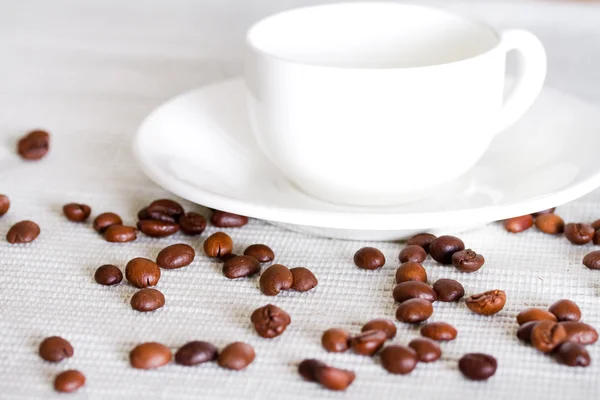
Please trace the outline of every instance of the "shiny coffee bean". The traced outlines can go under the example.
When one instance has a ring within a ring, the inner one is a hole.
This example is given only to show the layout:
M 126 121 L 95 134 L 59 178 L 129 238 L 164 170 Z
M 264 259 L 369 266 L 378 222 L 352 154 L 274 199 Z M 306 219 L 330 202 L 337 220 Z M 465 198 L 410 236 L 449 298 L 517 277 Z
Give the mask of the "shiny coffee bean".
M 350 348 L 357 354 L 370 356 L 376 353 L 383 345 L 387 339 L 387 335 L 385 332 L 378 330 L 371 330 L 369 331 L 361 332 L 361 333 L 350 338 Z
M 123 243 L 132 241 L 137 238 L 137 232 L 136 228 L 128 226 L 120 225 L 111 225 L 103 232 L 103 236 L 106 241 L 113 243 Z
M 250 246 L 245 249 L 244 254 L 256 258 L 259 262 L 264 263 L 273 261 L 275 257 L 273 250 L 267 246 L 263 244 L 255 244 Z
M 241 370 L 245 368 L 255 360 L 255 353 L 254 349 L 251 345 L 241 342 L 234 342 L 225 347 L 218 356 L 218 363 L 221 367 L 234 370 Z
M 216 258 L 225 256 L 232 253 L 233 242 L 230 236 L 223 232 L 216 232 L 207 238 L 204 243 L 203 246 L 205 254 L 209 257 Z
M 291 319 L 288 313 L 276 306 L 268 303 L 267 305 L 259 308 L 254 311 L 251 316 L 251 321 L 254 325 L 255 329 L 259 336 L 266 338 L 271 338 L 279 336 L 286 330 L 287 326 L 291 323 Z
M 0 217 L 6 214 L 8 211 L 10 207 L 10 201 L 8 197 L 6 195 L 0 194 Z
M 131 366 L 134 368 L 147 370 L 161 367 L 169 363 L 172 359 L 172 354 L 169 348 L 159 343 L 153 342 L 148 342 L 136 346 L 130 353 L 129 357 Z
M 355 380 L 355 373 L 352 371 L 340 369 L 329 366 L 314 369 L 315 381 L 319 383 L 327 389 L 338 391 L 344 390 Z
M 548 353 L 552 351 L 567 339 L 567 333 L 563 326 L 554 321 L 546 321 L 539 321 L 532 329 L 530 339 L 532 346 L 541 352 Z
M 184 213 L 184 209 L 178 202 L 168 199 L 160 199 L 154 201 L 147 207 L 146 211 L 150 218 L 154 220 L 169 222 L 177 222 Z
M 539 323 L 539 321 L 529 321 L 520 326 L 517 331 L 517 338 L 521 340 L 529 343 L 531 338 L 531 333 L 533 329 L 533 327 Z
M 470 249 L 459 251 L 452 255 L 452 263 L 457 270 L 468 273 L 474 272 L 480 269 L 483 265 L 485 261 L 483 256 Z
M 426 362 L 424 363 L 432 362 L 438 360 L 441 356 L 442 352 L 440 347 L 437 343 L 430 339 L 426 338 L 417 338 L 410 341 L 409 345 L 416 353 L 419 362 Z
M 431 302 L 437 301 L 437 295 L 431 286 L 426 283 L 418 281 L 407 281 L 399 284 L 394 288 L 393 292 L 393 296 L 394 300 L 401 303 L 409 299 L 416 298 L 421 298 Z
M 44 157 L 49 150 L 50 136 L 48 132 L 41 130 L 35 130 L 22 137 L 18 142 L 17 149 L 19 154 L 23 159 L 30 160 L 38 160 Z
M 534 222 L 532 215 L 527 214 L 529 215 L 525 215 L 504 220 L 503 224 L 505 229 L 509 232 L 514 233 L 519 233 L 528 229 L 532 227 Z
M 589 253 L 583 258 L 583 264 L 590 269 L 599 270 L 600 268 L 600 250 L 596 250 Z
M 384 348 L 380 357 L 382 365 L 387 371 L 393 374 L 402 374 L 402 375 L 410 373 L 416 367 L 418 360 L 418 356 L 415 350 L 410 347 L 399 345 L 391 345 Z
M 406 262 L 401 265 L 397 270 L 395 275 L 396 283 L 400 283 L 408 281 L 414 281 L 427 282 L 427 275 L 426 271 L 420 263 L 412 262 Z
M 550 312 L 542 309 L 536 308 L 527 308 L 519 313 L 516 318 L 519 325 L 522 325 L 528 322 L 533 321 L 543 321 L 541 320 L 557 321 L 556 316 Z
M 489 355 L 478 353 L 471 353 L 463 356 L 459 361 L 459 369 L 465 377 L 471 380 L 480 381 L 489 379 L 490 377 L 494 375 L 497 369 L 497 362 L 495 358 Z
M 324 362 L 314 359 L 305 359 L 299 364 L 298 369 L 299 374 L 307 381 L 316 382 L 316 370 L 318 369 L 328 367 Z
M 258 273 L 261 269 L 260 264 L 254 257 L 241 255 L 243 256 L 236 256 L 227 260 L 223 265 L 222 271 L 225 276 L 229 279 L 236 279 L 251 276 Z
M 463 297 L 465 293 L 464 288 L 460 283 L 455 280 L 443 278 L 436 281 L 433 286 L 433 289 L 437 295 L 437 300 L 444 302 L 457 302 Z
M 88 218 L 91 213 L 91 208 L 84 204 L 69 203 L 63 206 L 63 212 L 67 219 L 73 222 L 83 222 Z
M 80 388 L 85 385 L 86 379 L 84 375 L 80 371 L 74 370 L 68 370 L 60 373 L 55 377 L 54 384 L 54 388 L 57 392 L 66 393 L 72 393 Z
M 330 328 L 323 333 L 321 340 L 322 345 L 326 351 L 331 352 L 345 352 L 349 347 L 350 336 L 349 332 L 343 329 L 337 328 Z
M 428 253 L 429 253 L 429 247 L 432 242 L 437 238 L 435 235 L 427 233 L 423 233 L 415 235 L 406 242 L 407 245 L 417 245 L 421 247 Z
M 193 248 L 186 244 L 175 244 L 162 249 L 158 254 L 156 262 L 160 268 L 169 269 L 175 269 L 184 267 L 192 263 L 195 257 L 195 252 Z
M 200 235 L 205 230 L 206 226 L 206 220 L 204 216 L 200 214 L 193 212 L 188 212 L 180 217 L 178 222 L 182 232 L 187 235 Z
M 141 221 L 138 221 L 137 226 L 139 230 L 149 237 L 158 238 L 166 237 L 174 234 L 179 231 L 179 226 L 177 223 L 157 220 L 145 220 Z
M 474 313 L 487 316 L 493 315 L 502 310 L 506 302 L 506 295 L 504 291 L 498 290 L 492 290 L 471 296 L 466 299 L 466 306 Z
M 282 290 L 286 290 L 290 289 L 293 283 L 293 276 L 290 270 L 285 266 L 278 264 L 274 264 L 265 270 L 261 276 L 259 282 L 262 293 L 268 296 L 275 296 Z
M 318 280 L 312 272 L 306 268 L 302 267 L 291 268 L 290 271 L 292 273 L 293 281 L 292 285 L 290 289 L 300 292 L 305 292 L 310 290 L 317 286 Z
M 130 284 L 138 288 L 144 288 L 156 285 L 160 279 L 161 273 L 160 269 L 157 264 L 149 259 L 139 257 L 131 260 L 127 263 L 125 271 L 125 277 Z
M 385 263 L 385 257 L 381 251 L 375 248 L 371 247 L 365 247 L 360 249 L 355 253 L 354 257 L 354 261 L 355 265 L 362 269 L 370 270 L 374 270 L 382 267 Z
M 423 262 L 426 258 L 427 254 L 424 249 L 420 246 L 416 245 L 409 245 L 402 249 L 399 255 L 399 260 L 402 264 L 410 261 L 419 263 Z
M 555 353 L 555 359 L 561 364 L 569 366 L 577 366 L 586 367 L 590 365 L 591 359 L 589 354 L 583 345 L 573 342 L 568 341 L 561 344 L 558 348 Z
M 537 217 L 536 216 L 535 225 L 537 229 L 544 233 L 551 234 L 561 234 L 564 230 L 565 224 L 563 219 L 559 216 L 555 214 L 549 213 L 551 214 L 544 214 Z
M 193 341 L 185 344 L 175 353 L 175 362 L 180 365 L 188 366 L 192 366 L 216 360 L 218 356 L 218 349 L 213 344 L 203 341 Z
M 388 339 L 391 339 L 396 336 L 397 329 L 393 321 L 386 319 L 382 318 L 378 318 L 368 322 L 362 327 L 361 332 L 364 332 L 372 330 L 377 330 L 381 331 L 385 333 Z
M 211 222 L 214 226 L 219 227 L 240 227 L 246 225 L 248 222 L 248 217 L 226 212 L 217 210 L 215 210 L 211 217 Z
M 558 321 L 579 321 L 581 318 L 581 311 L 577 304 L 570 300 L 566 299 L 562 299 L 553 303 L 549 308 L 549 312 L 555 315 Z
M 96 282 L 102 285 L 109 286 L 113 285 L 118 284 L 122 281 L 123 275 L 120 269 L 113 265 L 107 264 L 99 267 L 94 274 L 94 278 Z
M 111 212 L 106 212 L 97 216 L 94 220 L 93 225 L 93 229 L 100 233 L 102 233 L 111 226 L 116 225 L 121 225 L 123 224 L 122 220 L 119 215 Z
M 429 252 L 433 259 L 442 264 L 452 264 L 452 255 L 457 252 L 465 249 L 463 241 L 456 237 L 447 235 L 445 236 L 441 236 L 436 239 L 431 243 L 429 248 Z
M 580 223 L 570 223 L 565 225 L 564 230 L 565 237 L 573 244 L 578 245 L 582 245 L 588 243 L 593 240 L 595 233 L 595 229 L 591 225 Z
M 556 207 L 540 211 L 537 212 L 532 214 L 533 217 L 537 217 L 543 215 L 551 214 L 555 212 L 555 208 Z
M 401 303 L 396 312 L 396 318 L 402 322 L 416 324 L 427 320 L 433 314 L 433 307 L 431 302 L 420 298 L 412 298 Z
M 571 321 L 567 321 L 558 323 L 564 328 L 567 336 L 565 340 L 572 341 L 577 343 L 586 345 L 595 343 L 598 339 L 598 333 L 595 328 L 587 324 L 581 322 Z
M 144 288 L 135 293 L 132 297 L 130 301 L 131 307 L 135 310 L 141 312 L 151 312 L 163 307 L 165 303 L 165 298 L 163 294 L 158 290 L 151 288 Z
M 57 336 L 53 336 L 44 339 L 40 344 L 39 349 L 39 354 L 41 358 L 47 361 L 52 362 L 59 362 L 66 358 L 72 357 L 74 353 L 74 350 L 71 344 L 66 340 L 61 337 Z
M 421 327 L 420 332 L 422 336 L 438 341 L 450 341 L 455 339 L 457 335 L 457 330 L 451 325 L 447 323 L 443 322 L 431 322 L 433 323 L 428 323 Z
M 39 236 L 40 232 L 40 227 L 34 222 L 25 220 L 17 223 L 12 226 L 7 233 L 6 238 L 9 243 L 14 244 L 19 244 L 28 243 L 33 241 Z

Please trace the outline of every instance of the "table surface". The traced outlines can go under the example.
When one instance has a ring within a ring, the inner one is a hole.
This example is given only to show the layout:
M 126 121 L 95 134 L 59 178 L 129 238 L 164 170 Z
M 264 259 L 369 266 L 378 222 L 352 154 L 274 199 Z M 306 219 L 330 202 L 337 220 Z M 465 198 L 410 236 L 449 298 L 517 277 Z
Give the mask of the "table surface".
M 86 224 L 69 223 L 61 214 L 62 205 L 71 201 L 90 204 L 94 215 L 108 210 L 121 214 L 127 223 L 134 223 L 136 211 L 153 199 L 172 196 L 149 181 L 136 166 L 129 143 L 140 121 L 159 103 L 190 88 L 240 74 L 244 32 L 253 21 L 276 11 L 316 2 L 296 0 L 186 0 L 20 1 L 0 0 L 0 192 L 10 196 L 13 208 L 0 221 L 0 236 L 17 220 L 32 219 L 39 223 L 43 233 L 34 243 L 16 246 L 0 239 L 0 399 L 56 398 L 51 380 L 62 369 L 80 369 L 87 377 L 86 387 L 68 398 L 85 399 L 364 398 L 537 398 L 552 399 L 597 397 L 600 389 L 600 345 L 588 347 L 594 363 L 588 368 L 567 368 L 516 340 L 516 313 L 528 306 L 546 307 L 558 298 L 571 298 L 582 307 L 584 321 L 600 328 L 600 273 L 583 267 L 580 260 L 593 246 L 571 246 L 564 238 L 545 235 L 533 230 L 517 235 L 506 233 L 498 223 L 462 234 L 465 243 L 486 256 L 486 266 L 475 274 L 463 274 L 428 260 L 425 264 L 431 282 L 443 277 L 461 280 L 468 294 L 498 288 L 507 291 L 507 307 L 493 318 L 470 314 L 464 304 L 436 304 L 432 321 L 446 321 L 458 327 L 458 339 L 442 345 L 444 355 L 439 362 L 419 365 L 409 376 L 394 376 L 385 372 L 376 358 L 347 354 L 327 354 L 320 346 L 320 334 L 329 327 L 343 327 L 357 333 L 364 322 L 377 317 L 393 318 L 396 307 L 391 296 L 400 244 L 336 241 L 299 235 L 254 219 L 244 228 L 226 230 L 234 238 L 236 253 L 251 243 L 266 243 L 275 250 L 277 263 L 308 267 L 319 277 L 319 287 L 308 293 L 287 293 L 268 299 L 259 292 L 257 278 L 230 282 L 220 273 L 220 265 L 201 255 L 201 242 L 216 229 L 210 226 L 199 239 L 176 235 L 163 239 L 142 238 L 122 245 L 106 243 Z M 591 2 L 479 1 L 445 1 L 430 3 L 484 19 L 500 28 L 521 27 L 534 31 L 546 45 L 549 59 L 548 84 L 600 104 L 600 4 Z M 164 309 L 144 315 L 131 310 L 128 302 L 135 289 L 126 285 L 105 288 L 93 282 L 93 271 L 101 264 L 112 263 L 122 267 L 134 256 L 154 258 L 162 247 L 179 241 L 193 245 L 199 253 L 192 265 L 181 270 L 165 271 L 158 286 L 168 299 Z M 159 341 L 174 349 L 190 340 L 208 340 L 221 347 L 232 341 L 247 341 L 256 348 L 257 360 L 244 372 L 225 371 L 214 364 L 190 368 L 172 364 L 154 371 L 133 370 L 128 363 L 129 349 L 143 341 Z M 344 393 L 329 392 L 299 378 L 295 365 L 304 358 L 319 358 L 331 364 L 356 371 L 357 381 Z M 249 321 L 251 311 L 271 301 L 291 313 L 293 322 L 283 336 L 270 340 L 258 338 Z M 52 132 L 52 151 L 40 163 L 23 162 L 14 152 L 16 138 L 37 126 Z M 467 382 L 457 370 L 457 360 L 468 351 L 493 354 L 500 364 L 496 375 L 486 383 Z M 44 336 L 61 335 L 72 342 L 76 356 L 55 366 L 40 360 L 36 348 Z M 557 209 L 566 221 L 592 221 L 600 217 L 599 191 Z M 377 245 L 389 260 L 383 269 L 370 272 L 359 270 L 352 264 L 352 254 L 363 245 Z M 417 328 L 400 324 L 394 343 L 405 344 L 418 335 Z M 183 200 L 186 209 L 209 212 Z

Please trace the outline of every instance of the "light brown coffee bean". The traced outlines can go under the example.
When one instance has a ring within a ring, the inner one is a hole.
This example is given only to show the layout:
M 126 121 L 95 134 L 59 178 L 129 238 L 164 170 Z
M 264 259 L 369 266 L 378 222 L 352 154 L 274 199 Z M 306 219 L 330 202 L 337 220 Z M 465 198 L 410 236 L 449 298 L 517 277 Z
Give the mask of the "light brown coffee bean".
M 521 340 L 529 343 L 531 338 L 531 333 L 533 329 L 533 327 L 539 323 L 539 321 L 529 321 L 520 326 L 517 331 L 517 338 Z
M 184 344 L 175 354 L 175 362 L 180 365 L 189 366 L 198 365 L 207 362 L 216 360 L 218 356 L 218 349 L 213 344 L 203 341 L 194 341 Z
M 337 328 L 330 328 L 323 333 L 321 340 L 322 345 L 326 351 L 331 352 L 345 352 L 349 347 L 350 335 L 348 331 L 343 329 Z
M 589 354 L 583 345 L 573 342 L 563 342 L 558 348 L 555 353 L 555 358 L 558 363 L 569 366 L 577 366 L 586 367 L 590 365 L 591 359 Z
M 169 269 L 175 269 L 184 267 L 192 263 L 195 257 L 195 250 L 189 245 L 180 243 L 169 246 L 160 251 L 157 257 L 156 263 L 160 268 Z
M 245 368 L 255 360 L 255 353 L 254 349 L 251 345 L 241 342 L 235 342 L 226 346 L 221 352 L 218 357 L 218 363 L 221 367 L 234 370 L 241 370 Z
M 432 242 L 437 238 L 435 235 L 427 233 L 421 233 L 416 235 L 415 235 L 406 242 L 407 245 L 416 245 L 421 246 L 428 254 L 429 252 L 429 247 Z
M 133 368 L 146 370 L 158 368 L 167 364 L 172 360 L 172 354 L 169 348 L 157 342 L 146 342 L 148 343 L 143 343 L 135 347 L 130 353 L 129 360 L 130 358 L 130 363 Z
M 166 237 L 174 234 L 179 231 L 179 225 L 174 222 L 163 221 L 157 220 L 141 220 L 143 221 L 138 221 L 137 226 L 139 230 L 149 237 L 158 238 Z
M 211 222 L 214 226 L 219 227 L 224 227 L 228 228 L 233 227 L 240 227 L 246 225 L 248 222 L 248 217 L 226 212 L 217 210 L 215 210 L 211 217 Z
M 108 265 L 103 265 L 98 268 L 95 273 L 94 278 L 96 282 L 102 285 L 109 286 L 113 285 L 118 284 L 122 281 L 123 277 L 121 270 L 117 267 L 113 265 L 107 264 Z
M 564 234 L 567 239 L 573 244 L 578 245 L 582 245 L 588 243 L 593 240 L 595 233 L 595 229 L 590 225 L 582 223 L 570 223 L 565 225 L 564 230 Z
M 144 288 L 156 285 L 160 279 L 161 273 L 160 269 L 156 263 L 148 259 L 139 257 L 131 260 L 126 264 L 125 274 L 127 281 L 132 285 L 138 288 Z
M 68 370 L 60 373 L 55 377 L 54 383 L 54 387 L 57 392 L 66 393 L 72 393 L 80 388 L 85 385 L 86 379 L 84 375 L 80 371 L 74 370 Z
M 402 322 L 416 324 L 427 320 L 433 314 L 433 307 L 431 302 L 420 298 L 412 298 L 401 303 L 396 312 L 396 318 Z
M 310 290 L 317 286 L 318 280 L 312 272 L 306 268 L 302 267 L 297 267 L 289 269 L 293 277 L 293 281 L 291 289 L 300 292 L 305 292 Z
M 530 339 L 532 346 L 541 352 L 548 353 L 552 351 L 567 339 L 567 333 L 563 326 L 554 321 L 543 320 L 545 321 L 539 321 L 532 329 Z
M 251 276 L 258 273 L 261 269 L 260 264 L 254 257 L 248 256 L 236 256 L 227 260 L 223 265 L 222 271 L 225 276 L 230 279 L 236 279 Z
M 135 293 L 132 297 L 130 301 L 131 307 L 135 310 L 141 312 L 151 312 L 163 307 L 165 304 L 165 298 L 163 294 L 158 290 L 151 288 L 144 288 Z
M 355 380 L 355 373 L 352 371 L 340 369 L 329 366 L 315 369 L 315 380 L 327 389 L 338 391 L 345 390 Z
M 63 206 L 63 212 L 67 219 L 73 222 L 83 222 L 88 218 L 91 213 L 91 208 L 87 205 L 74 203 L 70 203 Z
M 0 217 L 6 214 L 8 211 L 10 207 L 10 201 L 8 197 L 6 195 L 0 194 Z
M 111 226 L 116 225 L 122 225 L 123 222 L 120 216 L 114 213 L 110 212 L 106 212 L 99 215 L 95 218 L 93 223 L 93 227 L 97 232 L 102 233 Z
M 447 265 L 452 264 L 452 255 L 457 252 L 465 249 L 464 242 L 460 239 L 454 236 L 444 235 L 446 236 L 441 236 L 436 239 L 431 243 L 429 248 L 429 252 L 432 258 L 438 262 Z
M 414 281 L 427 282 L 427 275 L 426 271 L 420 263 L 412 262 L 406 262 L 401 265 L 397 270 L 395 276 L 396 283 L 400 283 L 408 281 Z
M 519 325 L 523 325 L 525 323 L 532 321 L 540 321 L 544 320 L 557 321 L 555 315 L 548 311 L 542 309 L 536 308 L 527 308 L 519 313 L 516 318 Z
M 262 293 L 268 296 L 275 296 L 282 290 L 286 290 L 290 289 L 293 283 L 293 276 L 290 270 L 286 267 L 279 264 L 274 264 L 265 270 L 261 276 L 259 282 Z
M 103 236 L 106 241 L 113 243 L 123 243 L 133 241 L 137 238 L 137 232 L 136 228 L 128 226 L 120 225 L 111 225 L 103 232 Z
M 411 341 L 409 345 L 417 354 L 418 361 L 427 363 L 432 362 L 438 360 L 441 356 L 442 352 L 440 347 L 437 343 L 430 339 L 426 338 L 417 338 Z
M 498 290 L 492 290 L 471 296 L 466 299 L 466 306 L 473 312 L 480 315 L 490 316 L 495 314 L 502 310 L 506 302 L 506 295 L 504 291 Z
M 485 262 L 485 260 L 483 256 L 470 249 L 459 251 L 452 255 L 452 263 L 456 269 L 462 272 L 469 273 L 474 272 L 478 270 L 482 267 Z
M 225 256 L 232 253 L 233 246 L 233 242 L 230 236 L 223 232 L 216 232 L 207 238 L 204 243 L 203 246 L 205 254 L 209 257 L 216 258 Z
M 420 330 L 421 335 L 430 339 L 440 341 L 450 341 L 455 339 L 457 335 L 457 330 L 451 325 L 447 323 L 443 322 L 432 322 L 424 325 Z
M 424 249 L 420 246 L 416 245 L 409 245 L 402 249 L 399 255 L 399 260 L 402 264 L 410 261 L 414 262 L 419 263 L 423 262 L 426 258 L 427 254 Z
M 532 215 L 527 214 L 529 215 L 525 215 L 504 220 L 503 224 L 505 229 L 509 232 L 514 233 L 519 233 L 525 231 L 533 226 L 533 219 Z
M 188 212 L 180 217 L 178 222 L 180 226 L 181 230 L 184 234 L 193 236 L 196 235 L 200 235 L 205 230 L 206 226 L 206 220 L 204 216 L 200 214 L 193 212 Z
M 544 233 L 551 234 L 559 234 L 563 232 L 565 224 L 563 219 L 559 216 L 555 214 L 551 213 L 542 215 L 536 217 L 535 221 L 535 225 L 537 229 Z
M 449 279 L 442 278 L 435 282 L 432 289 L 436 292 L 438 301 L 447 302 L 456 302 L 460 300 L 465 294 L 464 287 L 457 281 Z
M 385 263 L 385 257 L 381 251 L 375 248 L 371 247 L 365 247 L 360 249 L 355 253 L 354 257 L 354 261 L 355 265 L 362 269 L 370 270 L 374 270 L 382 267 Z
M 268 303 L 267 305 L 259 308 L 254 311 L 251 316 L 251 321 L 254 325 L 255 329 L 259 336 L 266 338 L 271 338 L 279 336 L 286 330 L 287 326 L 291 323 L 291 319 L 288 313 L 276 306 Z
M 147 208 L 146 212 L 151 219 L 156 220 L 168 222 L 177 222 L 184 213 L 183 207 L 177 202 L 173 200 L 167 199 L 161 199 L 153 201 Z
M 384 331 L 378 330 L 369 330 L 361 333 L 350 338 L 349 344 L 351 349 L 357 354 L 370 356 L 376 353 L 383 345 L 387 339 L 387 335 Z
M 584 256 L 583 261 L 582 261 L 584 265 L 590 269 L 596 270 L 600 270 L 600 250 L 596 250 L 591 252 Z
M 394 300 L 401 303 L 409 299 L 416 298 L 421 298 L 431 302 L 437 301 L 437 295 L 431 286 L 426 283 L 418 281 L 407 281 L 399 284 L 394 288 L 393 292 L 393 296 Z
M 558 323 L 564 328 L 567 336 L 565 340 L 572 341 L 582 344 L 586 345 L 595 343 L 598 339 L 598 333 L 595 328 L 585 323 L 580 322 L 576 321 L 567 321 Z
M 41 358 L 47 361 L 52 362 L 59 362 L 66 358 L 72 357 L 74 353 L 74 350 L 71 344 L 65 339 L 58 336 L 46 337 L 40 344 L 39 349 L 39 354 Z
M 566 299 L 562 299 L 553 303 L 549 308 L 549 312 L 555 315 L 558 321 L 579 321 L 581 318 L 581 311 L 577 304 L 570 300 Z
M 369 331 L 372 330 L 376 330 L 383 331 L 386 335 L 389 340 L 396 336 L 397 329 L 393 321 L 386 319 L 382 318 L 378 318 L 368 322 L 362 327 L 361 332 Z
M 7 233 L 6 238 L 9 243 L 14 244 L 19 244 L 28 243 L 33 241 L 39 236 L 40 232 L 40 227 L 34 222 L 26 220 L 17 223 L 12 226 Z
M 391 345 L 384 348 L 380 357 L 382 365 L 388 372 L 395 374 L 402 374 L 402 375 L 410 373 L 416 367 L 418 360 L 418 356 L 415 350 L 407 346 L 395 345 Z
M 50 136 L 48 132 L 41 130 L 35 130 L 30 132 L 18 141 L 17 150 L 21 157 L 26 160 L 38 160 L 44 157 L 49 150 Z
M 244 254 L 256 258 L 259 262 L 264 263 L 273 261 L 275 257 L 273 250 L 267 246 L 263 244 L 255 244 L 250 246 L 245 249 Z

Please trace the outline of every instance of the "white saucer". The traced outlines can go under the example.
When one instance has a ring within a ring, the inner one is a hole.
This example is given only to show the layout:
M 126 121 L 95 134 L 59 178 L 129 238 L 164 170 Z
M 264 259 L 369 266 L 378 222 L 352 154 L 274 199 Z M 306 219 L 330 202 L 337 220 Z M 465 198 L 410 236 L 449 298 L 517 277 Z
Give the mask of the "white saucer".
M 250 132 L 245 104 L 244 83 L 240 77 L 195 89 L 174 98 L 154 111 L 142 124 L 134 140 L 133 149 L 143 171 L 155 182 L 175 194 L 202 205 L 270 221 L 296 231 L 342 239 L 389 240 L 402 239 L 421 231 L 450 232 L 552 207 L 574 200 L 600 186 L 600 165 L 597 154 L 600 147 L 600 108 L 554 89 L 545 88 L 531 110 L 513 127 L 497 136 L 484 156 L 468 174 L 439 189 L 433 197 L 417 202 L 386 207 L 358 207 L 332 204 L 309 196 L 300 191 L 263 157 Z M 398 151 L 398 168 L 412 168 L 417 175 L 419 166 L 402 166 L 402 151 Z M 423 163 L 427 163 L 427 149 L 422 149 Z M 456 157 L 470 157 L 467 152 Z

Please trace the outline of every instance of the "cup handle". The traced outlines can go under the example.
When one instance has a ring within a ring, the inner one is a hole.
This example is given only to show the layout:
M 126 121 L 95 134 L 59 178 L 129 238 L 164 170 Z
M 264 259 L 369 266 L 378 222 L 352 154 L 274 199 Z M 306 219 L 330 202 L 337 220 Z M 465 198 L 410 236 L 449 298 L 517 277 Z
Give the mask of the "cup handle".
M 500 44 L 506 53 L 512 50 L 516 50 L 521 55 L 518 57 L 517 74 L 515 84 L 505 98 L 500 114 L 496 132 L 499 132 L 507 128 L 519 119 L 529 108 L 537 97 L 542 88 L 546 75 L 547 63 L 546 54 L 542 43 L 535 35 L 528 31 L 516 29 L 514 30 L 502 31 Z

